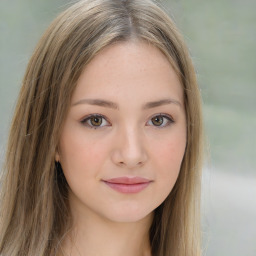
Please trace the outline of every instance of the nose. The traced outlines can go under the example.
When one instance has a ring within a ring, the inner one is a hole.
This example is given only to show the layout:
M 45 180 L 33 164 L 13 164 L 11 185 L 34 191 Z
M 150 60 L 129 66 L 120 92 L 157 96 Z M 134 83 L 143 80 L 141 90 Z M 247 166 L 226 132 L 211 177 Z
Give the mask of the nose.
M 118 131 L 118 136 L 117 136 L 113 145 L 112 160 L 116 165 L 126 167 L 130 169 L 131 169 L 144 165 L 148 159 L 148 155 L 147 152 L 142 133 L 140 133 L 137 129 L 133 128 L 129 128 L 131 129 L 123 129 L 122 131 Z

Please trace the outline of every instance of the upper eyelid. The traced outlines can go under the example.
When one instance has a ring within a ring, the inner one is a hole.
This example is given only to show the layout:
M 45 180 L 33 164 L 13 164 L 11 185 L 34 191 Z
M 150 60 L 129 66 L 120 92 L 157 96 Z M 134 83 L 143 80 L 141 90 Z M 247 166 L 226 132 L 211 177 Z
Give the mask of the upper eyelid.
M 100 117 L 104 119 L 110 124 L 111 124 L 111 123 L 107 117 L 101 114 L 97 113 L 95 113 L 87 115 L 82 118 L 81 118 L 80 122 L 85 123 L 85 121 L 91 118 L 92 117 Z M 149 117 L 147 122 L 151 120 L 153 118 L 159 116 L 165 117 L 165 118 L 169 119 L 170 122 L 175 122 L 173 117 L 172 116 L 172 115 L 165 113 L 158 113 L 156 114 L 155 114 L 150 117 Z
M 109 122 L 108 118 L 105 116 L 101 114 L 95 113 L 94 114 L 90 114 L 85 116 L 82 118 L 81 118 L 80 122 L 81 120 L 81 122 L 86 120 L 92 117 L 96 117 L 94 116 L 104 118 L 105 120 Z
M 155 114 L 150 117 L 150 119 L 155 118 L 153 117 L 160 116 L 165 117 L 169 119 L 174 122 L 174 119 L 172 115 L 165 113 L 157 113 L 159 114 Z
M 112 126 L 111 125 L 110 121 L 103 115 L 101 114 L 90 114 L 86 116 L 81 119 L 80 122 L 81 124 L 89 128 L 96 129 L 100 129 L 101 127 L 101 129 L 108 126 Z M 100 117 L 104 119 L 108 124 L 109 125 L 99 126 L 94 126 L 87 123 L 87 121 L 92 117 Z
M 149 125 L 145 125 L 148 126 L 152 126 L 157 129 L 160 129 L 165 128 L 173 124 L 174 122 L 175 124 L 175 122 L 172 116 L 168 114 L 158 113 L 160 114 L 156 114 L 150 117 L 150 119 L 145 123 L 147 124 L 148 122 L 152 122 L 152 120 L 155 116 L 156 117 L 160 116 L 167 119 L 167 123 L 165 125 L 161 125 L 157 126 L 151 124 Z
M 105 116 L 105 115 L 97 113 L 92 113 L 94 114 L 89 114 L 85 116 L 82 118 L 81 117 L 81 121 L 94 116 L 98 116 L 103 118 L 107 120 L 109 119 Z M 152 117 L 159 116 L 168 117 L 173 120 L 175 119 L 172 117 L 172 115 L 165 113 L 157 113 L 153 115 L 148 119 L 154 118 Z

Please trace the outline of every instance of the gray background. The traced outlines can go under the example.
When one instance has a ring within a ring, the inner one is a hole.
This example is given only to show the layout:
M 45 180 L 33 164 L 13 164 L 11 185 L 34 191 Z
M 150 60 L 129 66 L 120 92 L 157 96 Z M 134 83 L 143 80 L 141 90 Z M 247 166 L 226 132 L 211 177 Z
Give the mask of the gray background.
M 208 155 L 205 164 L 203 179 L 202 214 L 203 218 L 202 222 L 204 255 L 211 256 L 256 256 L 256 141 L 256 112 L 256 28 L 256 1 L 250 0 L 186 0 L 161 1 L 182 32 L 189 47 L 197 70 L 199 82 L 203 97 L 205 125 L 207 137 Z M 40 36 L 55 16 L 64 9 L 68 1 L 54 0 L 0 0 L 0 165 L 3 160 L 8 131 L 18 92 L 27 63 Z

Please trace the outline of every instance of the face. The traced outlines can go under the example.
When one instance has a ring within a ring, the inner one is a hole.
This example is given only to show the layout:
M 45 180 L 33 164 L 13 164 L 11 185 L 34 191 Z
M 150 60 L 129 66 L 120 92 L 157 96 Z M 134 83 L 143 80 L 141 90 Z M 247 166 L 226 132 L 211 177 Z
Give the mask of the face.
M 86 66 L 79 79 L 71 101 L 71 105 L 62 131 L 56 160 L 60 162 L 70 188 L 69 197 L 72 213 L 78 216 L 95 216 L 116 222 L 133 222 L 138 221 L 150 215 L 166 198 L 171 191 L 178 176 L 186 145 L 186 120 L 183 99 L 183 89 L 177 76 L 166 58 L 158 49 L 143 42 L 122 42 L 110 46 L 104 49 Z

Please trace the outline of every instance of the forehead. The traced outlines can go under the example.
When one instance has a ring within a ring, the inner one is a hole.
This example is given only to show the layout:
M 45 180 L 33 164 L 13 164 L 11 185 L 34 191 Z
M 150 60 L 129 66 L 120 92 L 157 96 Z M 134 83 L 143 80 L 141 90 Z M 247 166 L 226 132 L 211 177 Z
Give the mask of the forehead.
M 137 41 L 132 41 L 130 42 L 121 42 L 113 44 L 100 51 L 84 69 L 78 81 L 77 86 L 72 97 L 72 101 L 78 100 L 82 97 L 96 97 L 100 98 L 109 97 L 118 101 L 120 99 L 125 96 L 134 102 L 143 96 L 144 98 L 146 97 L 148 101 L 154 100 L 157 95 L 161 98 L 169 95 L 177 97 L 178 100 L 182 101 L 183 95 L 183 90 L 178 77 L 167 58 L 165 56 L 159 49 L 145 42 Z

